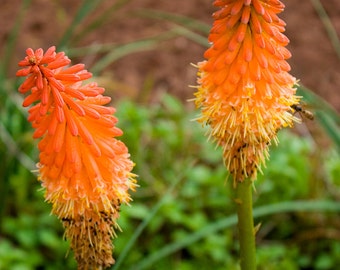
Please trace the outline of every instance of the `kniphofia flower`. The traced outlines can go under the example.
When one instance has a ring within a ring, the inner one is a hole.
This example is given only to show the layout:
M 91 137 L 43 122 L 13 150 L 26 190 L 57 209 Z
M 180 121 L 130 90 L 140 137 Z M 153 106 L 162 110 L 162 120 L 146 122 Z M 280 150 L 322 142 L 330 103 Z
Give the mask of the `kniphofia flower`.
M 296 119 L 292 114 L 292 105 L 298 103 L 299 99 L 295 94 L 296 79 L 289 74 L 290 67 L 286 60 L 292 55 L 285 47 L 289 41 L 283 33 L 285 29 L 285 23 L 276 15 L 284 10 L 284 6 L 279 0 L 215 0 L 214 5 L 220 9 L 213 14 L 214 22 L 209 37 L 212 46 L 205 52 L 205 61 L 198 63 L 198 83 L 195 101 L 196 105 L 201 111 L 198 121 L 211 126 L 209 137 L 215 139 L 223 148 L 224 163 L 236 182 L 248 178 L 255 179 L 258 171 L 268 157 L 268 148 L 272 141 L 277 142 L 277 131 L 283 127 L 291 126 Z
M 128 191 L 136 188 L 135 176 L 131 171 L 134 165 L 130 159 L 127 147 L 115 137 L 122 135 L 122 131 L 115 126 L 117 121 L 113 115 L 115 108 L 104 105 L 110 102 L 110 98 L 102 95 L 105 90 L 93 82 L 84 85 L 83 81 L 91 77 L 91 73 L 85 70 L 83 64 L 68 66 L 70 61 L 63 52 L 55 53 L 55 47 L 50 47 L 44 54 L 42 48 L 34 51 L 30 48 L 26 50 L 27 55 L 19 64 L 22 68 L 17 72 L 17 76 L 23 76 L 27 77 L 19 88 L 19 92 L 24 94 L 30 92 L 28 96 L 24 99 L 23 106 L 33 105 L 29 110 L 29 120 L 35 129 L 33 137 L 41 139 L 38 145 L 40 151 L 39 172 L 39 179 L 45 189 L 45 199 L 52 204 L 52 211 L 62 222 L 65 229 L 65 237 L 69 240 L 77 261 L 79 269 L 94 269 L 102 267 L 107 267 L 114 263 L 112 256 L 113 247 L 111 242 L 118 227 L 116 221 L 119 215 L 120 204 L 131 201 Z

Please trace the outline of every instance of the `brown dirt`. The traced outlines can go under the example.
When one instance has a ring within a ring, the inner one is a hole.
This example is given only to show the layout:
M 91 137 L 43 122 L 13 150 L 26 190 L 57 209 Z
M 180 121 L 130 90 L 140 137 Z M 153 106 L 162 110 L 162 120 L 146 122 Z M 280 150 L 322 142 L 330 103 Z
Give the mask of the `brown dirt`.
M 118 96 L 127 95 L 140 98 L 140 90 L 148 85 L 152 94 L 143 98 L 148 99 L 157 97 L 162 91 L 167 91 L 185 99 L 192 98 L 193 90 L 186 86 L 195 84 L 196 70 L 189 64 L 201 61 L 205 47 L 183 37 L 177 37 L 170 40 L 162 42 L 155 49 L 128 55 L 108 67 L 103 74 L 105 78 L 104 84 L 108 91 L 115 91 Z M 289 48 L 294 56 L 290 61 L 293 75 L 301 80 L 303 84 L 312 89 L 327 100 L 340 112 L 340 61 L 333 48 L 323 25 L 310 0 L 293 1 L 285 0 L 286 10 L 281 16 L 287 22 L 287 29 L 286 34 L 291 41 Z M 137 16 L 135 12 L 143 8 L 148 8 L 185 15 L 207 23 L 212 23 L 211 14 L 215 9 L 211 6 L 212 1 L 200 0 L 181 0 L 165 1 L 143 0 L 131 0 L 128 4 L 115 13 L 101 27 L 78 42 L 73 41 L 73 47 L 84 46 L 92 44 L 115 43 L 129 42 L 142 38 L 150 37 L 170 29 L 174 24 L 149 18 Z M 79 7 L 80 1 L 61 0 L 57 1 L 41 0 L 33 0 L 31 5 L 23 19 L 23 23 L 15 49 L 16 53 L 13 60 L 13 65 L 9 70 L 10 75 L 14 76 L 17 61 L 22 58 L 27 47 L 35 48 L 40 47 L 45 48 L 57 44 Z M 8 41 L 9 33 L 19 12 L 22 0 L 2 0 L 0 35 L 2 45 Z M 340 34 L 340 2 L 336 0 L 323 0 L 322 2 L 336 30 Z M 99 15 L 113 3 L 109 0 L 104 0 L 95 14 L 76 29 L 77 33 L 86 28 L 92 19 Z M 87 57 L 73 60 L 86 63 L 89 71 L 97 58 Z M 0 48 L 2 55 L 4 49 Z

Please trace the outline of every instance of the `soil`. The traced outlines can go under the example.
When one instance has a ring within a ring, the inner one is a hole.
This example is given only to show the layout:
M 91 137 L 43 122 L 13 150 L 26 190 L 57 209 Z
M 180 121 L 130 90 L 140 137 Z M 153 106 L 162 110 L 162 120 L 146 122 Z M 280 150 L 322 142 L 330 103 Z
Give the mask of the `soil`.
M 137 98 L 143 101 L 156 100 L 162 92 L 166 91 L 186 100 L 193 97 L 193 90 L 187 86 L 196 84 L 196 69 L 189 63 L 196 63 L 201 61 L 206 47 L 184 37 L 178 36 L 162 42 L 154 49 L 130 54 L 119 59 L 105 69 L 100 78 L 108 91 L 114 91 L 113 95 Z M 280 16 L 287 24 L 285 33 L 291 41 L 289 47 L 293 56 L 289 61 L 292 68 L 292 74 L 299 79 L 305 85 L 324 98 L 340 112 L 340 59 L 332 45 L 325 28 L 312 3 L 317 1 L 307 0 L 296 1 L 285 0 L 286 9 Z M 202 0 L 179 0 L 165 1 L 143 0 L 130 0 L 106 19 L 104 24 L 80 40 L 70 39 L 72 47 L 78 47 L 99 44 L 132 42 L 139 39 L 154 36 L 171 29 L 175 24 L 139 15 L 142 9 L 151 9 L 184 15 L 209 24 L 213 23 L 210 15 L 216 10 L 212 5 L 212 1 Z M 30 5 L 22 19 L 22 23 L 16 44 L 13 48 L 15 52 L 12 58 L 14 63 L 9 69 L 10 76 L 14 76 L 17 62 L 24 56 L 24 52 L 27 47 L 47 49 L 49 46 L 57 44 L 73 19 L 82 1 L 56 0 L 32 0 Z M 0 23 L 0 40 L 3 45 L 0 49 L 0 55 L 4 54 L 4 45 L 10 37 L 10 31 L 14 25 L 24 1 L 16 0 L 1 0 L 0 15 L 2 19 Z M 340 0 L 322 0 L 322 4 L 331 20 L 333 26 L 339 37 L 340 29 Z M 76 35 L 87 28 L 94 19 L 98 18 L 114 3 L 124 1 L 117 1 L 103 0 L 94 13 L 75 29 Z M 80 62 L 85 63 L 90 72 L 98 57 L 87 56 L 73 59 L 73 63 Z

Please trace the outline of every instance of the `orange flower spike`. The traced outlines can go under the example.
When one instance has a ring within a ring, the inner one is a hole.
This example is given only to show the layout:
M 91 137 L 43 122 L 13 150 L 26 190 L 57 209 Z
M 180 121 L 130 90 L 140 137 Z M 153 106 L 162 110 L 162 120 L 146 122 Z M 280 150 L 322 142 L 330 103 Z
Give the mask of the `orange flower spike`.
M 128 150 L 125 145 L 115 138 L 122 135 L 122 131 L 116 127 L 117 119 L 112 115 L 116 110 L 111 107 L 103 107 L 112 99 L 102 95 L 105 91 L 95 83 L 83 85 L 82 81 L 91 77 L 91 73 L 86 71 L 83 64 L 66 67 L 71 61 L 62 53 L 55 53 L 55 47 L 50 47 L 44 55 L 42 48 L 37 50 L 27 49 L 27 55 L 18 65 L 24 68 L 17 72 L 17 76 L 26 76 L 27 78 L 19 88 L 20 93 L 32 92 L 24 99 L 23 106 L 35 105 L 29 109 L 29 120 L 35 129 L 34 138 L 42 138 L 38 145 L 40 151 L 39 174 L 39 179 L 45 189 L 45 199 L 52 204 L 52 212 L 61 219 L 65 228 L 65 236 L 69 239 L 77 261 L 79 269 L 105 268 L 113 264 L 111 239 L 115 234 L 115 229 L 119 228 L 116 221 L 119 216 L 120 203 L 127 203 L 131 200 L 128 191 L 136 188 L 135 176 L 131 171 L 135 165 L 129 158 Z
M 276 15 L 283 11 L 284 5 L 278 0 L 263 1 L 259 0 L 217 0 L 213 4 L 221 9 L 213 14 L 214 22 L 208 39 L 213 44 L 204 54 L 206 60 L 198 64 L 198 84 L 195 101 L 197 107 L 201 109 L 201 114 L 197 121 L 210 125 L 211 129 L 209 136 L 222 146 L 225 165 L 233 176 L 235 183 L 249 177 L 255 180 L 257 172 L 268 157 L 268 148 L 272 141 L 277 142 L 276 134 L 281 127 L 292 126 L 297 119 L 291 114 L 291 105 L 298 103 L 299 97 L 295 96 L 295 89 L 296 79 L 287 72 L 291 69 L 286 61 L 290 57 L 290 53 L 285 47 L 289 41 L 283 33 L 286 24 Z

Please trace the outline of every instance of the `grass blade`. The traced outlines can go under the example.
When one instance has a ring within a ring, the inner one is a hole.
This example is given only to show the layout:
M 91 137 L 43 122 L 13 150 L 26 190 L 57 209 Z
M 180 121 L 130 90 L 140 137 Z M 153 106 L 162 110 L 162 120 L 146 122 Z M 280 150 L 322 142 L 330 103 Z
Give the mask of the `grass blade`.
M 160 201 L 153 207 L 148 216 L 144 218 L 143 222 L 139 225 L 122 252 L 118 258 L 115 264 L 111 269 L 114 270 L 118 270 L 123 262 L 125 258 L 136 241 L 143 231 L 147 226 L 162 206 L 166 203 L 177 185 L 183 180 L 183 176 L 177 174 L 174 178 L 175 179 L 176 179 L 168 189 L 166 193 L 165 193 Z M 188 166 L 187 167 L 189 171 L 193 164 L 192 164 Z M 184 176 L 185 172 L 183 172 Z
M 76 15 L 75 16 L 73 21 L 70 26 L 66 31 L 58 44 L 59 50 L 64 50 L 64 49 L 74 34 L 74 31 L 77 26 L 99 5 L 102 0 L 84 0 Z
M 15 46 L 19 32 L 21 24 L 22 24 L 22 20 L 31 2 L 31 0 L 24 0 L 22 4 L 22 7 L 19 12 L 18 16 L 16 16 L 15 22 L 13 27 L 10 32 L 7 41 L 3 43 L 6 44 L 4 50 L 2 62 L 0 71 L 1 75 L 0 76 L 6 77 L 8 68 L 10 65 L 11 60 L 12 62 L 14 50 L 16 46 Z
M 145 269 L 153 264 L 157 261 L 185 247 L 194 243 L 201 239 L 210 235 L 212 233 L 236 225 L 237 221 L 237 216 L 238 215 L 234 214 L 209 225 L 198 231 L 181 240 L 168 245 L 147 257 L 143 260 L 133 267 L 133 269 L 140 270 Z M 289 201 L 270 205 L 258 207 L 254 209 L 253 213 L 253 217 L 256 218 L 274 214 L 292 212 L 316 212 L 320 211 L 327 212 L 325 211 L 334 212 L 340 212 L 340 202 L 324 201 Z
M 177 26 L 179 27 L 174 28 L 174 32 L 176 32 L 179 36 L 183 36 L 190 40 L 191 40 L 205 47 L 209 47 L 209 43 L 206 37 L 198 34 L 192 31 L 191 31 L 187 28 Z
M 179 24 L 193 31 L 197 31 L 202 34 L 202 35 L 207 36 L 210 30 L 210 26 L 207 24 L 189 17 L 172 13 L 149 9 L 141 9 L 137 14 L 145 17 L 172 22 L 178 24 Z
M 337 32 L 332 23 L 320 0 L 311 0 L 312 3 L 325 28 L 326 31 L 332 45 L 339 59 L 340 59 L 340 40 L 339 40 Z
M 103 69 L 115 61 L 123 57 L 132 53 L 137 52 L 154 49 L 160 42 L 171 38 L 177 35 L 172 30 L 161 34 L 157 36 L 146 39 L 139 40 L 118 46 L 114 48 L 107 54 L 96 62 L 96 64 L 91 68 L 92 74 L 96 74 L 100 73 Z
M 79 41 L 80 40 L 85 36 L 91 32 L 97 29 L 101 26 L 109 19 L 112 17 L 113 17 L 114 12 L 116 11 L 132 0 L 118 0 L 110 7 L 104 10 L 104 12 L 100 14 L 99 18 L 95 20 L 88 26 L 82 31 L 74 38 L 75 42 Z
M 21 164 L 24 167 L 29 171 L 31 171 L 36 168 L 36 165 L 34 161 L 26 154 L 18 148 L 17 144 L 5 127 L 1 121 L 0 124 L 0 138 L 2 142 L 6 145 L 7 153 L 7 155 L 13 156 L 17 157 L 16 158 Z

